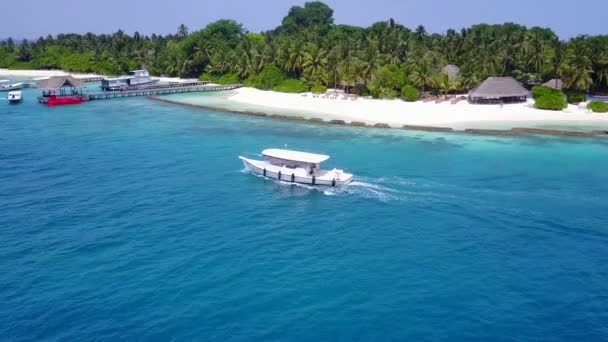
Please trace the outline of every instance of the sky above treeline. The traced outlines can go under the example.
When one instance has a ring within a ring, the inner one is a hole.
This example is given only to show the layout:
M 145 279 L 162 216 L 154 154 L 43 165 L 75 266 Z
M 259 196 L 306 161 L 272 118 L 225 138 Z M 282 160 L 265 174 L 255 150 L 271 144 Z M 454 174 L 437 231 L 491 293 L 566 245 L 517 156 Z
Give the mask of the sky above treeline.
M 131 34 L 136 31 L 146 35 L 174 33 L 182 22 L 192 30 L 200 29 L 213 21 L 224 18 L 235 19 L 250 31 L 255 32 L 272 29 L 279 25 L 291 6 L 304 4 L 305 0 L 114 0 L 92 1 L 57 0 L 48 1 L 36 0 L 10 1 L 10 12 L 5 3 L 0 14 L 0 38 L 36 38 L 42 35 L 65 33 L 111 33 L 121 29 Z M 335 23 L 362 26 L 368 26 L 374 22 L 391 18 L 412 29 L 421 24 L 431 33 L 443 33 L 450 28 L 459 29 L 476 24 L 513 22 L 527 26 L 539 26 L 552 28 L 563 40 L 582 34 L 596 35 L 608 33 L 605 17 L 608 12 L 608 0 L 567 1 L 563 0 L 406 0 L 327 0 L 323 1 L 335 10 Z

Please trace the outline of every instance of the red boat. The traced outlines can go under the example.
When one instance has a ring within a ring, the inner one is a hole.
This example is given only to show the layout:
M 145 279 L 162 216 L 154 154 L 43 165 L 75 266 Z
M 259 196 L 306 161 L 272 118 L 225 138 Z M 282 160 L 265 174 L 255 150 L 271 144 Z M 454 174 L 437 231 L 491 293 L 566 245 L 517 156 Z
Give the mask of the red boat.
M 45 104 L 48 106 L 66 105 L 73 104 L 79 104 L 83 102 L 83 97 L 81 96 L 62 96 L 58 97 L 55 95 L 51 95 L 48 99 Z

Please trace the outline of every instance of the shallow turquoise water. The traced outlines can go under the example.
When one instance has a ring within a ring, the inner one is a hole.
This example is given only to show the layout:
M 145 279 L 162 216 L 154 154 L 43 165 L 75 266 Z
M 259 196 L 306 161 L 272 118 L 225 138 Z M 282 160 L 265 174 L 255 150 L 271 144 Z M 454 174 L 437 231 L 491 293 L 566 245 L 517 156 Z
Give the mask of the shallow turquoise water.
M 50 109 L 35 103 L 33 90 L 26 90 L 26 102 L 16 107 L 0 102 L 0 340 L 20 341 L 151 340 L 303 340 L 418 340 L 600 340 L 608 337 L 608 141 L 530 137 L 505 138 L 404 132 L 313 125 L 209 112 L 134 99 L 92 103 Z M 347 189 L 316 189 L 272 182 L 243 172 L 237 156 L 286 145 L 291 148 L 331 154 L 327 167 L 342 167 L 358 177 Z

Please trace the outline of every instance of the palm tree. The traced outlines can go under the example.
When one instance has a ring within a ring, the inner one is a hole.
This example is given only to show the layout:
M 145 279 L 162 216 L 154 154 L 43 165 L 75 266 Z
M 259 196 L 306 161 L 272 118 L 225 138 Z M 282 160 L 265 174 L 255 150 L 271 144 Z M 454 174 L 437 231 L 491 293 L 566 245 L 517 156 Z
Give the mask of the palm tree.
M 414 36 L 416 40 L 420 43 L 422 43 L 426 37 L 427 36 L 427 32 L 424 26 L 422 25 L 420 25 L 416 28 Z
M 32 58 L 32 49 L 29 43 L 25 38 L 18 47 L 17 50 L 17 59 L 21 61 L 30 61 Z
M 349 57 L 340 63 L 338 67 L 338 72 L 339 78 L 343 83 L 346 93 L 349 93 L 350 88 L 357 85 L 361 81 L 362 69 L 362 62 L 356 57 Z
M 188 36 L 189 32 L 188 27 L 187 27 L 183 24 L 181 24 L 178 28 L 177 33 L 177 37 L 181 39 L 185 38 Z
M 551 68 L 551 64 L 555 57 L 555 50 L 551 47 L 550 43 L 537 32 L 527 32 L 524 40 L 518 53 L 518 57 L 520 66 L 519 72 L 528 75 L 526 78 L 533 81 L 541 81 L 543 77 Z
M 594 68 L 595 75 L 598 81 L 599 85 L 608 86 L 608 52 L 604 52 L 604 54 L 603 54 L 596 59 L 596 64 Z
M 410 81 L 415 85 L 421 89 L 423 93 L 428 89 L 435 85 L 436 78 L 439 71 L 438 68 L 439 62 L 437 57 L 432 51 L 427 51 L 413 61 L 413 65 L 411 67 Z
M 292 75 L 296 77 L 300 76 L 302 73 L 303 66 L 305 59 L 305 53 L 304 49 L 301 44 L 294 43 L 291 47 L 291 51 L 289 61 L 289 70 Z
M 314 44 L 310 44 L 304 52 L 304 61 L 302 65 L 303 70 L 307 78 L 314 83 L 326 83 L 328 59 L 327 56 L 328 55 L 327 51 Z
M 447 94 L 450 90 L 452 83 L 449 76 L 445 73 L 441 72 L 441 73 L 437 74 L 432 82 L 434 86 L 438 89 L 443 92 L 444 95 L 448 95 Z
M 341 53 L 339 48 L 335 47 L 328 53 L 327 60 L 328 61 L 327 65 L 328 71 L 330 71 L 332 75 L 330 75 L 333 81 L 334 85 L 334 89 L 337 89 L 338 75 L 338 68 L 340 64 L 340 57 Z
M 564 83 L 566 87 L 583 91 L 587 91 L 593 84 L 592 74 L 593 72 L 591 59 L 587 56 L 581 53 L 574 53 L 572 50 L 567 60 L 564 75 Z
M 289 73 L 292 71 L 290 61 L 290 48 L 288 44 L 284 43 L 280 44 L 276 47 L 276 51 L 274 63 L 285 73 Z
M 362 69 L 362 73 L 363 79 L 365 86 L 370 81 L 372 77 L 379 67 L 381 63 L 381 57 L 377 47 L 377 41 L 373 40 L 368 40 L 367 45 L 365 49 L 361 55 Z

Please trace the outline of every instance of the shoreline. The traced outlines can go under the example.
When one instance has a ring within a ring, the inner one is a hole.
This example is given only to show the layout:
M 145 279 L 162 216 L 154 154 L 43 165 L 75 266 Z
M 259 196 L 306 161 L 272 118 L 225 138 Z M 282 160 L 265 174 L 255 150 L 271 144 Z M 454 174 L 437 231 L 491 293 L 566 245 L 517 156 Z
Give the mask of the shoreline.
M 531 98 L 525 103 L 498 105 L 486 105 L 470 104 L 465 100 L 452 104 L 449 100 L 439 103 L 422 101 L 408 102 L 400 100 L 374 99 L 359 97 L 344 99 L 342 93 L 338 97 L 322 96 L 314 96 L 310 93 L 300 94 L 289 94 L 270 91 L 262 91 L 250 88 L 240 88 L 226 96 L 227 107 L 240 106 L 244 108 L 266 108 L 270 111 L 282 111 L 286 114 L 313 116 L 320 116 L 327 120 L 359 121 L 369 125 L 382 124 L 398 128 L 404 125 L 439 127 L 449 127 L 455 130 L 476 129 L 492 129 L 507 130 L 512 128 L 523 127 L 579 131 L 608 130 L 608 114 L 593 113 L 586 108 L 586 104 L 572 105 L 561 111 L 553 111 L 541 110 L 534 107 L 534 102 Z M 193 97 L 191 101 L 196 104 L 205 104 Z
M 415 125 L 403 125 L 399 127 L 391 126 L 384 123 L 377 123 L 372 125 L 359 121 L 347 121 L 335 119 L 331 120 L 315 117 L 307 118 L 302 116 L 275 114 L 267 113 L 259 111 L 235 110 L 219 107 L 189 103 L 162 98 L 155 96 L 148 96 L 147 99 L 158 102 L 168 104 L 198 109 L 210 110 L 223 113 L 262 117 L 279 120 L 292 121 L 297 121 L 315 124 L 321 124 L 338 126 L 368 128 L 383 129 L 430 132 L 461 134 L 503 136 L 545 135 L 552 136 L 597 138 L 608 137 L 608 130 L 574 131 L 537 128 L 515 127 L 508 129 L 480 129 L 476 128 L 456 129 L 450 127 Z
M 62 70 L 15 70 L 0 68 L 0 78 L 5 77 L 9 77 L 13 76 L 18 77 L 28 77 L 33 79 L 38 78 L 45 78 L 55 76 L 62 76 L 71 75 L 77 78 L 105 77 L 108 75 L 103 75 L 92 73 L 84 73 L 70 72 Z M 184 79 L 176 77 L 150 76 L 154 79 L 157 79 L 161 82 L 167 83 L 172 82 L 186 82 L 194 80 L 192 79 Z
M 439 103 L 418 101 L 408 102 L 397 100 L 373 99 L 359 97 L 355 100 L 332 99 L 322 96 L 314 96 L 310 93 L 298 94 L 281 93 L 272 91 L 263 91 L 251 88 L 240 88 L 223 94 L 220 101 L 212 101 L 205 103 L 209 99 L 195 95 L 176 100 L 153 96 L 148 99 L 172 104 L 207 109 L 215 111 L 296 121 L 388 129 L 389 128 L 433 132 L 464 133 L 482 135 L 509 136 L 528 134 L 587 137 L 608 136 L 608 114 L 592 113 L 583 106 L 571 105 L 563 111 L 547 111 L 534 108 L 532 99 L 525 103 L 504 105 L 473 105 L 463 101 L 452 105 L 449 101 Z M 81 74 L 69 73 L 62 70 L 16 70 L 0 69 L 0 76 L 44 77 L 69 74 L 82 77 L 102 76 L 93 74 Z M 153 77 L 163 82 L 182 82 L 188 80 L 172 77 Z
M 104 75 L 100 75 L 93 73 L 77 73 L 67 72 L 63 70 L 15 70 L 0 68 L 0 77 L 8 77 L 12 76 L 37 78 L 57 76 L 62 76 L 71 75 L 77 78 L 100 77 L 105 77 Z

